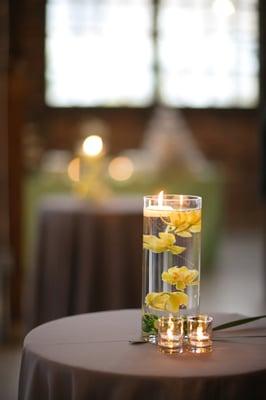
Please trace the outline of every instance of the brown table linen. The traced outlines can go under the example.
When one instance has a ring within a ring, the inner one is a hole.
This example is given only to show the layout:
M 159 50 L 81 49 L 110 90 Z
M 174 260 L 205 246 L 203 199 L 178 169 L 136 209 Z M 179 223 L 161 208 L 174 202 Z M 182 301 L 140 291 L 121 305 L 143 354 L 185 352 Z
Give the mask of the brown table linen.
M 142 214 L 142 197 L 116 198 L 99 203 L 95 203 L 65 196 L 46 197 L 39 208 L 37 234 L 33 267 L 29 274 L 26 286 L 25 296 L 27 300 L 24 314 L 27 331 L 42 323 L 66 316 L 88 312 L 126 308 L 136 308 L 140 306 L 141 294 L 142 228 L 143 223 Z
M 204 400 L 263 400 L 266 388 L 266 321 L 262 320 L 215 333 L 214 349 L 213 353 L 198 355 L 186 353 L 171 356 L 160 353 L 155 345 L 148 344 L 134 345 L 129 344 L 130 339 L 139 337 L 141 314 L 140 310 L 120 310 L 118 311 L 100 312 L 64 318 L 39 326 L 29 333 L 25 339 L 20 375 L 19 400 L 108 400 Z M 213 316 L 216 325 L 240 317 L 232 314 L 218 314 Z

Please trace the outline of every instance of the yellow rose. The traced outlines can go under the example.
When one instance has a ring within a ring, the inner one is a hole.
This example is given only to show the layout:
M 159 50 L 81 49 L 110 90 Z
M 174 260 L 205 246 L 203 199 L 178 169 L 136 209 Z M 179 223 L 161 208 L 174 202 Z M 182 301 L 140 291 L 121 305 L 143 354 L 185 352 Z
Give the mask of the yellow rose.
M 176 211 L 172 213 L 170 213 L 169 218 L 169 225 L 173 228 L 175 233 L 179 236 L 184 237 L 191 237 L 193 233 L 197 233 L 201 231 L 201 211 L 199 210 L 192 210 L 188 211 Z
M 188 303 L 188 297 L 185 293 L 181 292 L 152 292 L 148 294 L 147 295 L 145 299 L 145 304 L 150 307 L 159 310 L 173 312 L 178 312 L 181 305 L 185 305 L 185 307 Z
M 177 312 L 182 304 L 186 306 L 188 303 L 188 297 L 185 293 L 179 292 L 174 292 L 169 295 L 168 303 L 167 301 L 166 305 L 166 309 L 171 312 Z
M 157 253 L 166 252 L 164 251 L 169 251 L 174 254 L 178 254 L 182 253 L 185 249 L 185 247 L 178 246 L 174 245 L 176 239 L 174 234 L 166 232 L 159 232 L 159 237 L 152 235 L 143 235 L 143 248 L 151 251 Z
M 162 280 L 167 283 L 171 285 L 175 285 L 177 290 L 184 290 L 187 286 L 199 284 L 197 283 L 199 282 L 195 281 L 198 276 L 198 271 L 196 270 L 191 270 L 186 267 L 187 266 L 178 267 L 174 266 L 174 267 L 169 268 L 168 271 L 164 271 L 162 274 Z

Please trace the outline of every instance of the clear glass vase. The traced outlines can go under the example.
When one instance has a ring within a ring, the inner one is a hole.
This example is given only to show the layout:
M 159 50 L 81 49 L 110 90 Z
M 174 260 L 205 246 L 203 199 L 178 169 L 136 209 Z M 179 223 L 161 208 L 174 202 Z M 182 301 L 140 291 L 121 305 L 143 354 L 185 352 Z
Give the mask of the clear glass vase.
M 201 197 L 188 195 L 164 195 L 162 191 L 159 195 L 149 195 L 144 198 L 143 256 L 142 301 L 142 333 L 144 338 L 154 343 L 157 335 L 158 319 L 162 316 L 179 316 L 197 314 L 199 307 L 200 285 L 200 261 L 201 239 Z

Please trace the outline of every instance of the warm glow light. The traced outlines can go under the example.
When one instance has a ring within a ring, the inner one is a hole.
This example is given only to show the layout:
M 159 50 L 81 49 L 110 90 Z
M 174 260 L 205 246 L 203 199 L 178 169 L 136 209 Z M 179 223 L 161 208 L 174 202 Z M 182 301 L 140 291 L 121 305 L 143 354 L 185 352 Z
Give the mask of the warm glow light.
M 229 17 L 235 13 L 235 8 L 233 3 L 229 0 L 215 0 L 213 3 L 212 8 L 213 12 L 219 16 Z
M 101 137 L 97 135 L 90 135 L 92 136 L 88 136 L 84 141 L 82 147 L 83 151 L 86 155 L 91 157 L 95 157 L 99 156 L 102 152 L 103 148 L 103 141 Z
M 174 324 L 172 320 L 170 318 L 169 321 L 169 326 L 167 330 L 167 338 L 170 342 L 171 341 L 173 340 L 173 336 Z M 161 193 L 163 193 L 162 191 Z
M 123 181 L 127 180 L 132 176 L 134 169 L 134 167 L 132 162 L 128 157 L 124 157 L 120 156 L 115 158 L 109 163 L 108 170 L 110 176 L 115 180 L 119 181 Z
M 80 179 L 80 159 L 77 157 L 70 161 L 70 162 L 68 165 L 67 171 L 68 173 L 69 178 L 75 182 L 78 182 Z
M 197 329 L 197 339 L 199 340 L 203 339 L 201 338 L 204 337 L 203 330 L 202 326 L 198 326 Z
M 158 196 L 158 206 L 161 206 L 159 207 L 163 206 L 163 201 L 164 191 L 161 191 Z

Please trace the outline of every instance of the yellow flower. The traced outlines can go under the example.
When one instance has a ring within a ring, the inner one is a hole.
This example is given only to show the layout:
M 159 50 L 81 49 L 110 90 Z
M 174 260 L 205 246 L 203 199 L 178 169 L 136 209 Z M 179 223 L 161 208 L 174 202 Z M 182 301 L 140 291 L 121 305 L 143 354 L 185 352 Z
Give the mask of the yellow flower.
M 181 305 L 185 305 L 185 307 L 188 303 L 188 297 L 185 293 L 181 292 L 152 292 L 148 294 L 147 295 L 145 299 L 145 304 L 150 307 L 155 309 L 167 311 L 172 312 L 178 312 L 179 309 Z
M 152 235 L 143 235 L 143 248 L 151 251 L 157 253 L 166 252 L 164 251 L 169 251 L 174 254 L 178 254 L 182 253 L 185 249 L 185 247 L 178 246 L 174 245 L 176 239 L 174 234 L 166 232 L 159 232 L 159 237 Z
M 184 290 L 187 286 L 199 284 L 197 283 L 199 282 L 194 280 L 198 277 L 198 271 L 196 270 L 191 270 L 186 267 L 187 266 L 178 267 L 174 266 L 174 267 L 169 268 L 167 272 L 165 270 L 162 274 L 162 280 L 167 283 L 171 285 L 175 285 L 177 290 Z
M 183 237 L 191 237 L 193 233 L 197 233 L 201 231 L 201 211 L 199 210 L 191 210 L 189 211 L 177 211 L 170 213 L 169 218 L 170 222 L 168 223 L 172 228 L 177 235 Z

